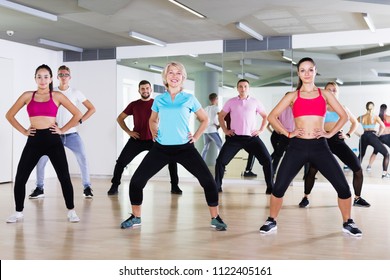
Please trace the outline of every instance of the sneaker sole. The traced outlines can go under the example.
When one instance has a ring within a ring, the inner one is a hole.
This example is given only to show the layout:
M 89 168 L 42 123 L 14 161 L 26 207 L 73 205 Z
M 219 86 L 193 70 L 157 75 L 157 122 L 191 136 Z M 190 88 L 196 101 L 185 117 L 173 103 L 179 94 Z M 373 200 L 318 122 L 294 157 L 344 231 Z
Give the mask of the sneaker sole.
M 361 207 L 366 208 L 370 207 L 372 205 L 365 205 L 353 204 L 353 206 L 357 207 Z
M 34 196 L 35 197 L 29 196 L 29 199 L 33 199 L 44 198 L 45 196 L 43 193 L 42 195 Z
M 92 196 L 88 196 L 84 195 L 84 198 L 87 199 L 92 199 L 94 197 Z
M 11 220 L 7 219 L 6 222 L 7 223 L 15 223 L 19 222 L 23 220 L 23 216 L 22 218 L 14 219 L 16 220 Z
M 273 232 L 277 230 L 277 226 L 274 227 L 269 230 L 270 231 L 259 230 L 261 234 L 268 234 Z
M 342 228 L 343 232 L 355 237 L 361 237 L 362 235 L 362 233 L 354 234 L 347 230 L 343 228 L 343 230 Z
M 67 220 L 71 223 L 76 223 L 80 222 L 80 219 L 76 220 L 71 220 L 69 219 Z
M 226 231 L 227 229 L 227 227 L 222 226 L 210 225 L 211 228 L 213 228 L 218 231 Z
M 140 224 L 134 224 L 128 227 L 124 227 L 126 226 L 121 225 L 121 229 L 125 229 L 138 227 L 142 225 Z

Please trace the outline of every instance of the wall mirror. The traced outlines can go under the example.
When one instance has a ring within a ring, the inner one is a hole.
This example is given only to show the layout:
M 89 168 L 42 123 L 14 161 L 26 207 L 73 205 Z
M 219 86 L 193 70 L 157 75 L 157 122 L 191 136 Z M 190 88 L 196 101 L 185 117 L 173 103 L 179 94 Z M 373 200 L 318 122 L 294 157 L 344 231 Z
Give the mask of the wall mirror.
M 186 67 L 189 80 L 194 81 L 197 72 L 218 72 L 218 79 L 219 93 L 223 100 L 236 94 L 235 86 L 238 79 L 243 77 L 249 80 L 258 97 L 263 99 L 269 112 L 285 92 L 296 87 L 297 80 L 295 63 L 305 56 L 311 57 L 316 61 L 319 74 L 316 78 L 316 84 L 322 87 L 329 81 L 338 81 L 340 88 L 340 100 L 356 117 L 365 113 L 365 105 L 367 101 L 374 101 L 376 113 L 378 115 L 380 105 L 386 103 L 388 94 L 390 90 L 390 58 L 389 54 L 390 46 L 370 45 L 355 45 L 339 47 L 329 47 L 273 50 L 246 52 L 227 52 L 214 54 L 169 56 L 162 57 L 122 59 L 118 64 L 124 66 L 156 74 L 158 75 L 158 81 L 161 81 L 159 69 L 164 66 L 170 61 L 175 60 L 182 62 Z M 381 155 L 378 155 L 373 167 L 373 171 L 366 176 L 381 177 L 376 173 L 381 172 Z M 358 155 L 359 136 L 353 136 L 348 143 Z M 365 170 L 372 151 L 372 147 L 369 147 L 362 164 Z M 256 161 L 254 168 L 261 175 L 261 169 Z M 204 99 L 198 97 L 203 105 L 207 105 L 207 100 L 203 94 Z M 362 133 L 362 128 L 359 126 L 358 133 Z M 267 146 L 273 151 L 268 141 Z M 245 161 L 245 155 L 241 159 Z

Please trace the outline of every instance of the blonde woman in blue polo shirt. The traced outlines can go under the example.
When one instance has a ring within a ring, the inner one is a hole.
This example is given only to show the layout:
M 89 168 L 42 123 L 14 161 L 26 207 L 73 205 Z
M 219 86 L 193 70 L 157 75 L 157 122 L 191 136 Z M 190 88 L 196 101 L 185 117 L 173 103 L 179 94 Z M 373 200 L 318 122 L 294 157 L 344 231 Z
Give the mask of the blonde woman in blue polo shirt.
M 143 160 L 133 175 L 130 182 L 129 195 L 132 208 L 132 213 L 130 217 L 121 223 L 121 228 L 127 228 L 141 225 L 141 207 L 143 200 L 143 190 L 149 179 L 169 163 L 174 162 L 179 163 L 197 178 L 204 191 L 206 200 L 211 216 L 211 226 L 220 231 L 226 230 L 227 226 L 219 216 L 218 203 L 218 192 L 216 184 L 212 175 L 203 159 L 196 149 L 194 144 L 200 137 L 208 124 L 208 118 L 206 113 L 194 95 L 183 92 L 183 84 L 187 76 L 186 70 L 182 64 L 177 62 L 171 62 L 167 64 L 162 73 L 163 82 L 167 89 L 165 93 L 156 97 L 152 106 L 152 112 L 149 121 L 150 128 L 155 144 Z M 192 135 L 189 125 L 189 120 L 192 112 L 195 114 L 200 123 L 198 129 Z

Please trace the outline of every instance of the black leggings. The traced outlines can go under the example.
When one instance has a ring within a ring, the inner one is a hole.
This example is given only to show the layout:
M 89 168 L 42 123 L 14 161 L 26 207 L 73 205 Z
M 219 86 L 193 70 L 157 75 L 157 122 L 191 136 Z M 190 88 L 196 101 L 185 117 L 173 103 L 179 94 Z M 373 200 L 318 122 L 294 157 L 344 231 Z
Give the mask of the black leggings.
M 376 136 L 375 131 L 365 131 L 361 137 L 359 143 L 359 149 L 360 153 L 359 158 L 361 163 L 366 153 L 366 150 L 369 145 L 373 147 L 375 152 L 376 151 L 380 153 L 384 156 L 382 164 L 383 171 L 387 171 L 389 163 L 389 153 L 387 149 L 378 137 Z
M 280 161 L 288 147 L 290 140 L 291 139 L 287 137 L 282 134 L 279 134 L 274 130 L 271 135 L 271 143 L 274 149 L 273 153 L 271 154 L 273 171 L 276 172 Z
M 18 165 L 14 186 L 14 194 L 16 207 L 16 211 L 22 211 L 24 208 L 24 202 L 26 191 L 26 184 L 32 171 L 37 164 L 40 158 L 44 155 L 48 156 L 55 170 L 61 185 L 62 191 L 67 209 L 74 209 L 74 197 L 73 188 L 70 177 L 67 160 L 63 144 L 59 134 L 54 134 L 48 129 L 44 129 L 42 130 L 36 130 L 35 136 L 29 136 L 26 144 L 24 148 Z
M 149 151 L 153 146 L 154 142 L 151 140 L 138 140 L 130 137 L 125 146 L 121 152 L 116 162 L 114 169 L 113 176 L 111 180 L 111 183 L 116 186 L 120 186 L 123 172 L 126 166 L 139 154 L 144 151 Z M 177 162 L 173 162 L 168 165 L 171 182 L 171 186 L 177 186 L 179 181 L 177 167 Z
M 154 143 L 153 147 L 145 157 L 131 178 L 129 190 L 130 201 L 132 205 L 141 205 L 143 201 L 143 189 L 150 178 L 154 176 L 159 171 L 167 164 L 176 162 L 180 164 L 198 179 L 199 183 L 203 187 L 207 203 L 209 207 L 218 206 L 218 192 L 216 184 L 212 175 L 209 169 L 199 153 L 196 149 L 193 143 L 189 143 L 182 145 L 162 145 L 158 143 Z
M 326 140 L 332 153 L 335 155 L 346 165 L 353 171 L 353 182 L 352 180 L 355 195 L 360 197 L 363 183 L 363 174 L 360 162 L 355 154 L 349 147 L 344 140 L 339 137 L 339 132 L 332 137 Z M 310 165 L 309 171 L 305 179 L 304 186 L 304 192 L 307 196 L 310 194 L 315 182 L 315 175 L 317 174 L 318 170 L 314 165 Z
M 236 136 L 227 137 L 225 142 L 222 147 L 216 160 L 215 171 L 215 180 L 218 188 L 220 189 L 222 185 L 222 181 L 225 170 L 225 167 L 242 148 L 250 154 L 253 154 L 262 166 L 266 184 L 268 189 L 272 189 L 273 185 L 273 172 L 272 168 L 271 157 L 269 153 L 264 144 L 258 136 L 242 136 L 234 135 Z
M 306 139 L 292 138 L 279 168 L 272 193 L 275 197 L 282 198 L 291 182 L 305 163 L 309 162 L 318 168 L 318 169 L 332 185 L 335 189 L 340 199 L 347 199 L 351 197 L 351 194 L 348 183 L 339 164 L 330 150 L 325 138 L 315 139 Z

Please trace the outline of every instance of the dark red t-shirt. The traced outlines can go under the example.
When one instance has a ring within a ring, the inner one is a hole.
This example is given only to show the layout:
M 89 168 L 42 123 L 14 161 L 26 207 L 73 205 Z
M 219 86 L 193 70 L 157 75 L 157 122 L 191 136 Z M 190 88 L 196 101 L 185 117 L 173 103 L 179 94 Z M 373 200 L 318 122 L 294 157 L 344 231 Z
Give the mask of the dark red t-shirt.
M 133 131 L 139 132 L 140 136 L 139 140 L 152 140 L 152 136 L 149 127 L 149 120 L 151 113 L 151 108 L 154 100 L 152 98 L 148 101 L 143 101 L 140 99 L 130 103 L 123 112 L 127 115 L 132 115 L 133 117 L 134 126 Z

